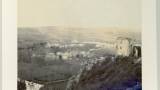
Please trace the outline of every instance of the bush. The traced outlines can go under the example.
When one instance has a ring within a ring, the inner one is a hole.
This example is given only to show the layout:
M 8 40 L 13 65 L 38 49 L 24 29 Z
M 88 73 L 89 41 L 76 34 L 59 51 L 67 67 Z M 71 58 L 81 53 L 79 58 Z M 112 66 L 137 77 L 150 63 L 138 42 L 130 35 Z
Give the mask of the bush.
M 17 89 L 20 90 L 26 90 L 26 87 L 25 82 L 21 81 L 18 81 L 17 85 Z

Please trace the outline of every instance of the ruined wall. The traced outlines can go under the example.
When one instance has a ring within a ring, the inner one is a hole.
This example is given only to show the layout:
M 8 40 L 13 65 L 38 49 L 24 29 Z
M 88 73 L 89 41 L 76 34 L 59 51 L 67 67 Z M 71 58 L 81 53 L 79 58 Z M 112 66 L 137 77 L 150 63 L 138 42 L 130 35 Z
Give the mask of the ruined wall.
M 134 46 L 133 44 L 132 51 L 132 56 L 137 58 L 140 57 L 141 57 L 141 46 Z
M 132 46 L 130 45 L 132 45 L 130 40 L 128 39 L 118 39 L 116 45 L 117 55 L 125 56 L 129 56 L 131 54 Z
M 131 39 L 125 38 L 119 38 L 121 39 L 117 39 L 116 45 L 117 55 L 124 56 L 130 56 L 138 58 L 141 57 L 141 44 L 135 42 Z

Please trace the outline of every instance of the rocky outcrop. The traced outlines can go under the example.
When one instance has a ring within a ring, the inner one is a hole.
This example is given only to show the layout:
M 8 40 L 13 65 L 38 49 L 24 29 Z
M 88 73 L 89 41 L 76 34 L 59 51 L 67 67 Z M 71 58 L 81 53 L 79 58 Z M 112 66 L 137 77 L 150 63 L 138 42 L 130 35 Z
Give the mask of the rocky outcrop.
M 17 86 L 18 90 L 40 90 L 40 87 L 41 89 L 44 85 L 36 83 L 30 81 L 18 79 L 18 88 Z

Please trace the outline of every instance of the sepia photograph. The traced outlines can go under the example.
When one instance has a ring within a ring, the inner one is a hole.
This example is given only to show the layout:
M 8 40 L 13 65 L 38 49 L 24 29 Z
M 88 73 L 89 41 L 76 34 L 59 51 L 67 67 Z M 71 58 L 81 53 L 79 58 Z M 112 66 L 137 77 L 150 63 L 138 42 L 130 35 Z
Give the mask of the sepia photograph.
M 142 9 L 141 0 L 18 0 L 17 35 L 17 90 L 142 90 L 142 32 Z

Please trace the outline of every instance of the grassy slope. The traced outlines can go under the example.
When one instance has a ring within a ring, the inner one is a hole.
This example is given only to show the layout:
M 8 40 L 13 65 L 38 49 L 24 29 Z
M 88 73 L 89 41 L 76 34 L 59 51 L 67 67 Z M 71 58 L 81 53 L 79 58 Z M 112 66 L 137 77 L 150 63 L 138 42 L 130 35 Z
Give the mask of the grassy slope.
M 136 84 L 136 82 L 140 82 L 141 84 L 141 63 L 138 63 L 136 64 L 132 62 L 137 59 L 126 57 L 119 57 L 121 58 L 116 58 L 117 61 L 113 62 L 109 58 L 104 61 L 100 63 L 95 64 L 90 71 L 84 69 L 80 74 L 80 76 L 79 78 L 77 77 L 71 82 L 73 82 L 69 88 L 68 90 L 102 90 L 99 88 L 106 88 L 103 90 L 124 90 L 126 89 L 121 89 L 119 88 L 134 87 L 132 86 Z M 76 82 L 76 79 L 78 78 L 78 82 Z M 112 89 L 113 88 L 118 88 L 116 89 Z M 111 89 L 107 89 L 108 88 L 109 88 Z

